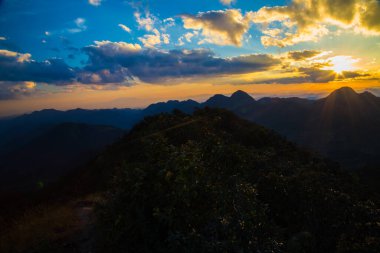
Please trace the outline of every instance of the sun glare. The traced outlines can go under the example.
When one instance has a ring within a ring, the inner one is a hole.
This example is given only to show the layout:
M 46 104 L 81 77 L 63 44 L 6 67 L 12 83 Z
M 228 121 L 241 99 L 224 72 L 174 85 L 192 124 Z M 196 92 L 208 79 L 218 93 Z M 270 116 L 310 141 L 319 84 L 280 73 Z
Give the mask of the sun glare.
M 356 59 L 354 59 L 350 56 L 336 56 L 328 59 L 328 63 L 331 64 L 323 69 L 330 70 L 332 70 L 338 74 L 342 74 L 342 72 L 347 71 L 352 71 L 356 69 L 357 68 L 353 65 L 359 61 Z

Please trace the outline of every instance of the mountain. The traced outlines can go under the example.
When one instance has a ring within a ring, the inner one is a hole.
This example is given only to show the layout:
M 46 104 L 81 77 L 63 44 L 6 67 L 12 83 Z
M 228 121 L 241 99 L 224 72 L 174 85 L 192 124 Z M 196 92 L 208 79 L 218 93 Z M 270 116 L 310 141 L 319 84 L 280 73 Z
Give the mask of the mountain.
M 57 123 L 70 122 L 107 125 L 127 130 L 146 116 L 153 115 L 178 109 L 187 113 L 191 113 L 197 108 L 211 107 L 228 109 L 240 116 L 274 130 L 291 140 L 302 146 L 338 161 L 348 168 L 359 168 L 365 166 L 376 166 L 380 165 L 380 107 L 380 99 L 369 92 L 359 94 L 349 87 L 343 87 L 333 92 L 325 98 L 314 100 L 304 99 L 295 97 L 289 98 L 263 98 L 256 100 L 243 91 L 237 91 L 230 96 L 220 95 L 214 95 L 202 104 L 192 100 L 182 101 L 170 101 L 153 104 L 144 109 L 71 110 L 67 111 L 45 110 L 9 119 L 0 120 L 0 154 L 13 149 L 15 150 L 30 140 L 32 136 L 39 134 L 45 128 Z
M 229 97 L 222 95 L 215 95 L 205 102 L 194 107 L 205 107 L 224 108 L 232 111 L 244 118 L 270 128 L 302 146 L 338 161 L 348 168 L 358 168 L 370 165 L 375 166 L 380 165 L 380 122 L 380 99 L 369 92 L 359 94 L 349 87 L 342 87 L 325 98 L 313 100 L 298 98 L 263 98 L 256 101 L 246 93 L 242 91 L 237 91 Z M 179 108 L 178 105 L 172 108 Z
M 63 123 L 51 127 L 45 128 L 29 138 L 28 141 L 19 148 L 2 155 L 0 161 L 0 191 L 22 191 L 36 189 L 37 183 L 46 185 L 59 179 L 85 163 L 91 159 L 108 145 L 113 143 L 123 135 L 126 131 L 113 127 L 83 124 L 77 123 Z
M 243 91 L 237 91 L 229 97 L 222 95 L 215 95 L 202 104 L 193 103 L 193 108 L 213 107 L 227 109 L 246 119 L 272 129 L 303 147 L 316 151 L 339 162 L 347 168 L 360 168 L 366 166 L 376 166 L 380 165 L 380 121 L 380 99 L 369 92 L 359 94 L 349 87 L 342 87 L 324 98 L 316 100 L 311 100 L 294 97 L 290 98 L 264 98 L 256 100 Z M 171 109 L 180 108 L 183 104 L 177 102 Z M 191 111 L 187 105 L 186 112 Z M 166 106 L 165 112 L 170 111 Z
M 102 235 L 95 239 L 100 252 L 282 252 L 373 252 L 380 242 L 375 223 L 378 218 L 376 206 L 363 195 L 354 179 L 340 169 L 335 163 L 315 157 L 311 154 L 298 148 L 273 131 L 239 118 L 230 112 L 218 109 L 201 109 L 190 115 L 178 112 L 148 117 L 134 127 L 128 135 L 101 154 L 101 159 L 93 160 L 87 168 L 99 182 L 113 178 L 106 188 L 109 192 L 99 210 L 97 234 Z
M 319 152 L 324 155 L 340 162 L 347 167 L 357 168 L 370 164 L 380 164 L 380 134 L 377 129 L 380 127 L 380 99 L 367 92 L 368 93 L 357 94 L 352 88 L 344 87 L 335 91 L 325 98 L 313 101 L 309 101 L 296 98 L 281 99 L 261 105 L 253 104 L 248 108 L 240 108 L 234 111 L 244 118 L 254 121 L 277 131 L 300 145 Z
M 238 90 L 229 97 L 223 95 L 217 94 L 219 95 L 215 95 L 207 100 L 206 102 L 202 104 L 203 108 L 205 106 L 216 108 L 223 108 L 233 110 L 242 106 L 253 103 L 256 101 L 250 96 L 246 93 L 240 90 Z
M 380 100 L 371 94 L 367 93 L 358 94 L 350 88 L 346 87 L 333 92 L 327 97 L 323 99 L 316 101 L 308 116 L 304 121 L 308 131 L 303 134 L 295 136 L 294 140 L 304 145 L 308 145 L 312 148 L 319 151 L 324 154 L 337 160 L 348 166 L 356 167 L 360 167 L 371 164 L 380 164 L 380 158 L 379 154 L 380 146 L 380 134 L 378 130 L 380 126 Z
M 17 149 L 26 143 L 30 137 L 35 135 L 40 132 L 42 128 L 48 128 L 55 125 L 66 122 L 81 123 L 93 125 L 107 125 L 122 129 L 128 129 L 144 117 L 140 109 L 109 109 L 91 110 L 77 109 L 65 111 L 61 111 L 52 109 L 39 110 L 32 113 L 23 115 L 9 119 L 0 120 L 0 153 L 3 153 L 13 149 Z
M 186 113 L 191 113 L 195 110 L 194 109 L 201 105 L 199 103 L 193 100 L 181 101 L 175 100 L 171 100 L 167 102 L 162 102 L 149 105 L 148 107 L 143 110 L 144 117 L 145 116 L 154 115 L 160 113 L 166 112 L 170 112 L 176 109 L 180 110 Z

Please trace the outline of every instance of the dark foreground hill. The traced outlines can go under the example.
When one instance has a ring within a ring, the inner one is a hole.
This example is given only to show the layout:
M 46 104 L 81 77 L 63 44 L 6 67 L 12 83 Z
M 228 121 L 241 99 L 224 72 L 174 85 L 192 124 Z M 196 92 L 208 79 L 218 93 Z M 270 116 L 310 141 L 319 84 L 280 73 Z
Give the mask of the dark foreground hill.
M 197 110 L 192 117 L 179 112 L 149 117 L 134 127 L 130 133 L 99 156 L 88 167 L 87 181 L 98 181 L 98 185 L 104 185 L 104 178 L 114 178 L 108 188 L 107 199 L 99 209 L 96 230 L 97 235 L 94 246 L 98 252 L 377 252 L 380 247 L 379 207 L 364 194 L 355 180 L 340 170 L 337 164 L 314 156 L 306 151 L 301 150 L 272 131 L 239 118 L 227 111 L 212 109 Z
M 307 151 L 302 150 L 273 131 L 237 117 L 233 113 L 219 109 L 205 109 L 188 115 L 178 111 L 171 114 L 161 114 L 146 118 L 132 129 L 130 133 L 102 152 L 91 162 L 60 182 L 56 187 L 47 188 L 26 204 L 18 203 L 16 209 L 0 218 L 0 252 L 6 252 L 166 252 L 328 252 L 377 252 L 380 247 L 380 225 L 379 200 L 371 197 L 358 182 L 335 163 L 315 156 Z M 97 207 L 93 213 L 94 203 L 98 203 Z

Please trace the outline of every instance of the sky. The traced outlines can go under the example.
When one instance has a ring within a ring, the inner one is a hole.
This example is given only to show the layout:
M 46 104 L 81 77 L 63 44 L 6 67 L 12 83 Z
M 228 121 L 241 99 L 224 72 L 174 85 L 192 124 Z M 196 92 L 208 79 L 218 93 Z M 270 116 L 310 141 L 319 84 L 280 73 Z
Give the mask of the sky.
M 297 96 L 317 99 L 342 86 L 351 86 L 359 92 L 368 90 L 380 96 L 380 1 L 376 0 L 214 0 L 144 0 L 140 1 L 108 0 L 0 0 L 0 116 L 8 116 L 48 108 L 64 109 L 85 108 L 143 107 L 158 101 L 193 99 L 201 101 L 216 93 L 230 94 L 239 89 L 249 92 L 253 97 L 277 96 L 286 97 Z

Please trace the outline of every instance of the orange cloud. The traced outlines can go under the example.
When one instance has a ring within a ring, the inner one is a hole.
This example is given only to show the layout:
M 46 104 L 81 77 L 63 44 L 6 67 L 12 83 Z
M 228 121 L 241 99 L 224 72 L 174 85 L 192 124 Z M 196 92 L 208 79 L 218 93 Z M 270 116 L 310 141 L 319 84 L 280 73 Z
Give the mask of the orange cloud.
M 243 41 L 243 35 L 247 32 L 250 27 L 251 23 L 251 18 L 247 15 L 243 16 L 240 10 L 234 9 L 229 9 L 227 10 L 211 11 L 205 12 L 201 12 L 195 15 L 184 14 L 180 16 L 184 23 L 184 28 L 189 29 L 195 30 L 199 30 L 204 37 L 200 44 L 205 43 L 213 43 L 219 45 L 230 45 L 241 46 Z

